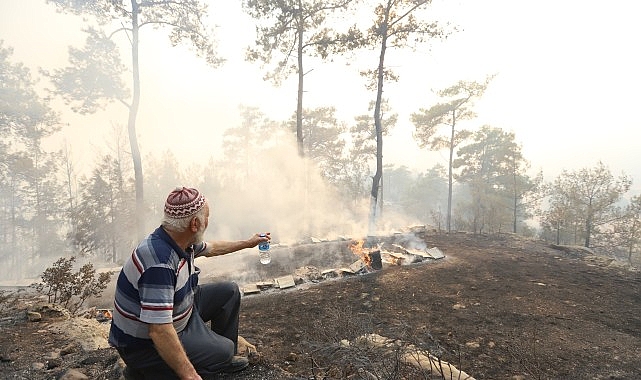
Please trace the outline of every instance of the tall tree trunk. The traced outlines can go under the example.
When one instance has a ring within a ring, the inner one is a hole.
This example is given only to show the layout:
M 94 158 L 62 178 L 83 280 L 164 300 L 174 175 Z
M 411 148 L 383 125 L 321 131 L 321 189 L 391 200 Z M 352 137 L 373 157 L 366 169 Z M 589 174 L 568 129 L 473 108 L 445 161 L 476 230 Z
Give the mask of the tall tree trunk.
M 304 79 L 303 64 L 303 38 L 304 28 L 303 7 L 302 0 L 298 0 L 298 30 L 297 28 L 298 35 L 298 50 L 297 48 L 298 55 L 297 59 L 298 67 L 298 87 L 297 100 L 296 123 L 298 153 L 300 157 L 304 157 L 303 132 L 302 126 L 303 100 Z
M 517 232 L 517 219 L 518 215 L 517 211 L 518 203 L 517 177 L 516 172 L 516 159 L 513 155 L 512 158 L 512 163 L 513 187 L 514 191 L 513 195 L 514 199 L 513 208 L 513 233 L 516 234 Z
M 132 0 L 132 57 L 133 79 L 133 93 L 132 102 L 129 109 L 128 126 L 128 132 L 133 163 L 134 171 L 136 202 L 136 235 L 139 239 L 143 237 L 145 225 L 144 224 L 145 219 L 143 187 L 143 177 L 142 162 L 136 134 L 136 119 L 138 111 L 140 99 L 140 88 L 139 65 L 138 51 L 139 45 L 138 4 L 136 0 Z
M 69 155 L 68 145 L 65 144 L 64 152 L 65 162 L 65 171 L 67 183 L 68 200 L 69 204 L 68 221 L 69 222 L 72 236 L 76 233 L 76 224 L 74 216 L 73 218 L 74 209 L 73 186 L 72 182 L 73 180 L 73 172 L 71 159 Z
M 513 221 L 513 233 L 516 234 L 517 232 L 517 206 L 518 208 L 517 199 L 517 195 L 515 194 L 514 198 L 514 202 Z
M 16 198 L 16 182 L 15 177 L 12 176 L 10 183 L 11 183 L 10 190 L 8 193 L 10 197 L 10 217 L 11 221 L 10 225 L 11 231 L 11 241 L 9 246 L 16 247 L 17 243 L 17 220 L 16 209 L 18 201 Z M 12 268 L 15 268 L 13 279 L 18 280 L 22 279 L 23 273 L 23 265 L 24 261 L 21 256 L 21 251 L 14 249 L 12 252 Z
M 381 177 L 379 183 L 380 183 L 379 190 L 379 195 L 378 202 L 379 206 L 378 209 L 379 211 L 378 216 L 379 218 L 383 218 L 384 212 L 384 196 L 385 188 L 386 188 L 384 184 L 384 175 L 385 174 L 381 173 Z M 389 178 L 388 180 L 388 186 L 389 184 Z
M 592 228 L 593 218 L 593 213 L 592 206 L 590 203 L 588 206 L 585 230 L 585 239 L 584 246 L 587 248 L 591 247 L 590 246 L 590 237 Z
M 370 206 L 369 225 L 370 235 L 375 235 L 376 229 L 376 212 L 378 201 L 378 197 L 380 182 L 382 177 L 383 165 L 382 157 L 383 145 L 383 139 L 381 115 L 381 110 L 384 76 L 384 61 L 386 49 L 387 34 L 385 32 L 382 40 L 377 75 L 377 95 L 375 104 L 374 117 L 377 147 L 376 154 L 376 172 L 372 179 L 372 187 L 370 197 Z M 387 18 L 383 24 L 387 26 Z
M 635 240 L 639 240 L 638 239 L 634 237 L 638 234 L 637 233 L 639 226 L 638 219 L 634 217 L 631 229 L 631 235 L 628 244 L 628 263 L 631 267 L 632 265 L 632 255 L 634 251 L 635 244 Z
M 451 225 L 452 203 L 453 181 L 453 163 L 454 139 L 455 134 L 456 114 L 456 108 L 452 112 L 452 124 L 450 140 L 449 158 L 448 171 L 448 200 L 446 222 L 448 235 L 451 231 Z
M 304 150 L 303 121 L 303 106 L 304 84 L 303 49 L 304 27 L 303 4 L 302 0 L 298 0 L 298 18 L 297 33 L 298 44 L 297 48 L 298 82 L 297 97 L 296 120 L 296 130 L 298 154 L 300 158 L 304 158 L 305 154 Z M 309 232 L 309 196 L 310 192 L 309 185 L 309 172 L 306 160 L 303 166 L 305 183 L 304 187 L 303 222 L 304 230 Z

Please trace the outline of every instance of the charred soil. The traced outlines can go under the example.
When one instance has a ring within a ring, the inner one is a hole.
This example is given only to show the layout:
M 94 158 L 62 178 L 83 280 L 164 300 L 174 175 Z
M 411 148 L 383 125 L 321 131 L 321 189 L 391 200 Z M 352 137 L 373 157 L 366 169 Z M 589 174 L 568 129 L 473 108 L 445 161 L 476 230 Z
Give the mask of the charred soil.
M 610 260 L 588 255 L 581 249 L 559 249 L 542 242 L 520 239 L 511 235 L 491 236 L 453 234 L 424 236 L 428 246 L 438 247 L 445 255 L 444 259 L 400 266 L 390 266 L 379 271 L 309 284 L 291 289 L 244 297 L 241 311 L 240 334 L 257 347 L 259 353 L 247 370 L 235 375 L 221 375 L 220 379 L 423 379 L 439 378 L 436 374 L 401 362 L 399 352 L 409 347 L 448 362 L 477 379 L 641 379 L 641 275 Z M 56 379 L 70 369 L 76 369 L 91 379 L 118 379 L 122 374 L 116 352 L 110 348 L 88 350 L 78 346 L 63 333 L 53 333 L 48 327 L 51 321 L 30 322 L 23 318 L 8 319 L 9 314 L 23 312 L 4 303 L 0 328 L 0 374 L 3 379 Z M 396 341 L 384 349 L 375 349 L 354 343 L 365 334 L 376 334 Z

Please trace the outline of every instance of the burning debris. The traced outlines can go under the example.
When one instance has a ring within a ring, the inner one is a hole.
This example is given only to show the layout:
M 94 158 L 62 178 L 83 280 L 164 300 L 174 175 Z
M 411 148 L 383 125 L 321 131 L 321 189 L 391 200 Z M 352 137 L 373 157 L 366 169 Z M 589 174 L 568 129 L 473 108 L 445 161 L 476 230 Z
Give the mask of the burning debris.
M 368 240 L 359 240 L 350 242 L 350 249 L 354 254 L 358 256 L 360 260 L 353 264 L 350 268 L 358 266 L 359 261 L 362 263 L 361 267 L 355 272 L 357 273 L 361 270 L 371 271 L 372 270 L 378 270 L 382 269 L 382 264 L 381 251 L 373 246 L 373 244 Z
M 368 270 L 378 270 L 382 269 L 382 264 L 385 263 L 389 265 L 402 265 L 421 262 L 427 260 L 435 260 L 444 258 L 446 256 L 437 247 L 429 248 L 422 246 L 421 248 L 411 247 L 406 247 L 397 243 L 392 243 L 380 242 L 380 240 L 370 236 L 366 239 L 351 242 L 350 248 L 354 254 L 358 256 Z M 418 245 L 415 243 L 409 245 Z
M 342 238 L 337 242 L 347 241 L 347 247 L 342 246 L 356 256 L 357 260 L 346 267 L 321 270 L 314 266 L 306 266 L 295 269 L 293 275 L 279 277 L 269 281 L 263 281 L 252 284 L 245 285 L 242 292 L 246 295 L 259 293 L 272 289 L 285 289 L 294 287 L 305 283 L 316 282 L 333 278 L 365 274 L 381 270 L 389 266 L 397 266 L 418 263 L 428 260 L 437 260 L 446 257 L 438 247 L 428 248 L 424 241 L 424 226 L 411 227 L 409 234 L 396 233 L 392 236 L 387 238 L 372 236 L 358 240 Z M 312 238 L 308 246 L 314 246 L 321 243 L 327 243 L 322 239 Z

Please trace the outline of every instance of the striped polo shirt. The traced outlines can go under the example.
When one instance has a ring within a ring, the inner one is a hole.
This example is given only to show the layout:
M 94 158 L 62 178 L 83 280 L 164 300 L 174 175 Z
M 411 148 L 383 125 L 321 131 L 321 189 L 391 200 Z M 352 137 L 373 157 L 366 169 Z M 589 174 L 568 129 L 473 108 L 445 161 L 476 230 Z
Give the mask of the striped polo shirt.
M 198 282 L 199 269 L 194 266 L 194 258 L 206 250 L 206 242 L 194 245 L 185 251 L 178 246 L 161 226 L 139 244 L 124 264 L 117 280 L 112 321 L 108 342 L 115 347 L 128 347 L 153 345 L 148 333 L 148 324 L 156 324 L 173 323 L 175 330 L 180 333 L 187 324 L 193 308 L 194 292 Z

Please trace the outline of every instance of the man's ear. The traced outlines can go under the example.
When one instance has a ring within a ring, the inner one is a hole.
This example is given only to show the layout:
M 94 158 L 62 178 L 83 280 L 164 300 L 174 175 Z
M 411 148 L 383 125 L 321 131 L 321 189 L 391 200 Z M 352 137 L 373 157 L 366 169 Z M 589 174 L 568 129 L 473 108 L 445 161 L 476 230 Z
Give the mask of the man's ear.
M 197 233 L 200 226 L 200 220 L 196 217 L 195 217 L 191 219 L 189 226 L 190 230 L 195 233 L 196 231 Z

